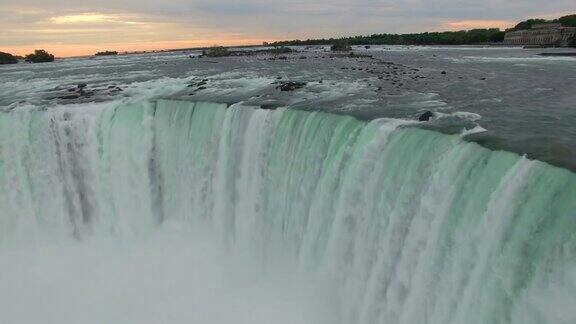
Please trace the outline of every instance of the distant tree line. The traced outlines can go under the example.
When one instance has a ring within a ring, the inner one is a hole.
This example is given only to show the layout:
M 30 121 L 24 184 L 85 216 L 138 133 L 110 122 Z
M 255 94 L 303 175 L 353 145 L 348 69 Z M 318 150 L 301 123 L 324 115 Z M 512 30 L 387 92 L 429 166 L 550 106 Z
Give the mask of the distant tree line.
M 9 53 L 0 52 L 0 64 L 17 64 L 20 59 L 24 59 L 27 62 L 32 63 L 36 63 L 53 62 L 55 59 L 54 55 L 51 54 L 44 50 L 35 50 L 34 53 L 29 54 L 24 57 L 16 56 Z
M 113 56 L 118 55 L 118 52 L 116 51 L 101 51 L 103 52 L 99 52 L 94 55 L 96 56 Z
M 423 33 L 401 34 L 375 34 L 368 36 L 362 36 L 322 39 L 292 40 L 269 43 L 264 44 L 274 46 L 325 45 L 331 45 L 339 42 L 351 45 L 471 45 L 497 43 L 504 41 L 505 32 L 497 28 L 491 28 L 489 29 L 475 29 L 464 31 L 428 32 Z M 576 14 L 561 17 L 553 20 L 537 19 L 530 19 L 521 22 L 509 30 L 521 30 L 530 29 L 534 24 L 549 23 L 559 23 L 567 27 L 576 27 Z
M 523 21 L 519 23 L 514 27 L 510 30 L 524 30 L 531 29 L 534 25 L 548 23 L 559 23 L 563 26 L 568 27 L 576 27 L 576 14 L 572 14 L 574 15 L 569 15 L 561 17 L 557 19 L 552 20 L 540 19 L 530 19 Z
M 18 59 L 14 56 L 13 55 L 8 53 L 0 52 L 0 64 L 13 64 L 18 63 Z
M 360 36 L 336 38 L 280 41 L 272 43 L 266 43 L 272 46 L 326 45 L 330 45 L 336 43 L 346 43 L 350 45 L 471 45 L 503 42 L 504 36 L 504 32 L 497 28 L 489 29 L 476 29 L 464 31 L 431 32 L 408 34 L 375 34 L 368 36 Z

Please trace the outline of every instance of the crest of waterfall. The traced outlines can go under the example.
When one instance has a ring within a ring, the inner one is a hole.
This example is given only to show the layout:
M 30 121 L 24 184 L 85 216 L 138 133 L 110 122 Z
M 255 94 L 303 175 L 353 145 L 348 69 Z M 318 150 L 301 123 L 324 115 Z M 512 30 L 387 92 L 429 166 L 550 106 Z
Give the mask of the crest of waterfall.
M 404 126 L 405 122 L 388 118 L 364 122 L 351 117 L 286 109 L 266 110 L 247 106 L 162 100 L 135 104 L 90 104 L 83 107 L 59 107 L 47 111 L 19 110 L 0 114 L 0 247 L 72 237 L 77 240 L 95 236 L 142 236 L 171 221 L 208 228 L 230 249 L 249 251 L 264 265 L 281 261 L 303 275 L 312 274 L 329 279 L 337 291 L 338 317 L 341 323 L 572 323 L 576 320 L 572 305 L 576 300 L 576 176 L 569 171 L 503 151 L 492 151 L 454 136 Z

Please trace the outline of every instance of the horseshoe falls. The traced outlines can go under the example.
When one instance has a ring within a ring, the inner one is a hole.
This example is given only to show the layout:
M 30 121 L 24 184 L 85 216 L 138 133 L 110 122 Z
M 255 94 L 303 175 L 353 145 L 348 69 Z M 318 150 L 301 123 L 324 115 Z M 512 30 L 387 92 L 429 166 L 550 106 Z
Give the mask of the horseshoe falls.
M 504 151 L 493 151 L 453 136 L 412 127 L 397 119 L 378 119 L 368 122 L 342 115 L 286 109 L 267 110 L 247 106 L 162 100 L 120 104 L 106 103 L 60 106 L 48 110 L 18 109 L 0 114 L 0 323 L 550 323 L 575 323 L 576 319 L 576 178 L 572 172 Z

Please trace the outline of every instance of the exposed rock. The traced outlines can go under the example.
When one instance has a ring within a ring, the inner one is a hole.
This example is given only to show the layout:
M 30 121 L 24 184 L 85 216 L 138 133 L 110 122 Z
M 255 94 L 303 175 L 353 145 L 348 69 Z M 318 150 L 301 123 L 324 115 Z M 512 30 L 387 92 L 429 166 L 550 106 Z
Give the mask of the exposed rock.
M 303 88 L 306 84 L 305 82 L 289 81 L 281 81 L 277 87 L 276 85 L 276 89 L 278 89 L 281 91 L 292 91 Z
M 66 95 L 57 97 L 57 99 L 69 100 L 78 99 L 80 98 L 80 95 L 78 94 L 73 94 L 71 95 Z
M 433 113 L 431 111 L 427 111 L 418 117 L 419 121 L 428 121 L 433 117 Z
M 278 108 L 279 106 L 280 105 L 270 104 L 264 104 L 260 106 L 261 109 L 268 110 L 274 110 Z

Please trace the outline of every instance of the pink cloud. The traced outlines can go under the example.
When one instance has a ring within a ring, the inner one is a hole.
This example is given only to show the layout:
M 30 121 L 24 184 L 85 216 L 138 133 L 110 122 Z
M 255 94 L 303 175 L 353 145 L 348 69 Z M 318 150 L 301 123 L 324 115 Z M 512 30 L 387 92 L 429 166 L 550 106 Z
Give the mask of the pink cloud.
M 446 21 L 441 23 L 440 26 L 443 30 L 449 30 L 453 31 L 460 30 L 467 30 L 479 28 L 499 28 L 503 30 L 515 26 L 516 22 L 504 20 L 459 20 L 457 21 Z

